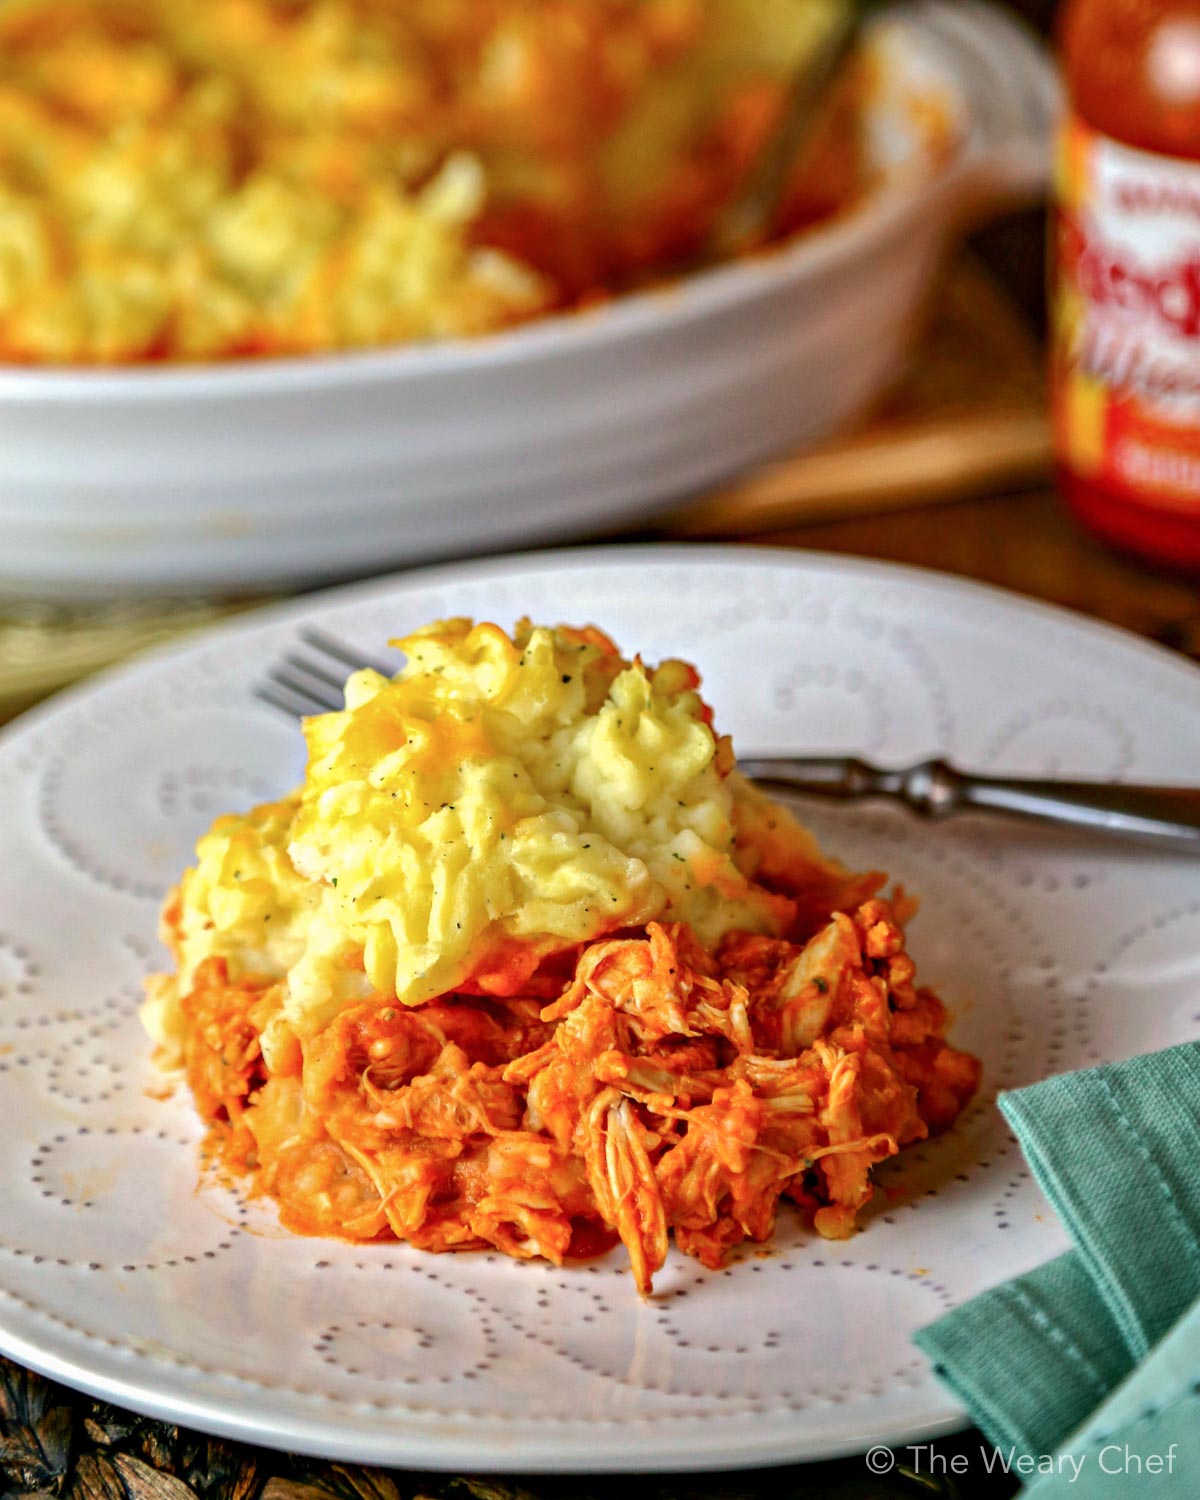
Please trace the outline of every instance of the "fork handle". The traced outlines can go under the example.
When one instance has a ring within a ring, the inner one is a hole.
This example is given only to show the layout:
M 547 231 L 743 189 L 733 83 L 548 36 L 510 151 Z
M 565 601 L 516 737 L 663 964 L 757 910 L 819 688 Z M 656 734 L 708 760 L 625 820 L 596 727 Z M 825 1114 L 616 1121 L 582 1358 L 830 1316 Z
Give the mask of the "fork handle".
M 886 769 L 857 758 L 771 759 L 739 760 L 739 771 L 755 781 L 799 792 L 845 800 L 880 796 L 900 803 L 935 821 L 963 811 L 983 811 L 1085 829 L 1200 855 L 1200 788 L 1177 786 L 1141 786 L 1102 782 L 990 777 L 964 773 L 942 759 L 929 760 L 901 769 Z

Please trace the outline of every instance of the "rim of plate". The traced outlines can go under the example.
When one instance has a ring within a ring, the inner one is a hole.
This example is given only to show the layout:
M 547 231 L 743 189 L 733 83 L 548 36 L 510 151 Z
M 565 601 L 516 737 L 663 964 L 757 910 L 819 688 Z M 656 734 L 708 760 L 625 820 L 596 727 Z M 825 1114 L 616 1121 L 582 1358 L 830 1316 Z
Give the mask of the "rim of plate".
M 605 573 L 658 571 L 665 589 L 675 567 L 711 564 L 750 571 L 776 569 L 906 584 L 940 600 L 973 599 L 1003 613 L 1045 620 L 1066 651 L 1103 645 L 1135 668 L 1139 661 L 1154 664 L 1200 697 L 1200 669 L 1162 647 L 1066 608 L 1026 598 L 1009 590 L 917 567 L 827 553 L 727 545 L 651 543 L 568 548 L 441 564 L 320 591 L 295 600 L 274 604 L 201 630 L 186 641 L 162 645 L 61 693 L 0 731 L 0 752 L 121 682 L 159 672 L 172 661 L 285 623 L 459 578 L 473 582 L 582 566 Z M 186 1373 L 163 1382 L 162 1370 L 129 1368 L 128 1350 L 100 1351 L 97 1360 L 73 1358 L 64 1339 L 46 1349 L 22 1335 L 0 1328 L 0 1349 L 31 1368 L 105 1400 L 215 1434 L 293 1452 L 395 1467 L 452 1470 L 459 1466 L 455 1444 L 463 1439 L 449 1421 L 432 1420 L 426 1434 L 301 1410 L 264 1391 L 251 1404 L 187 1390 Z M 471 1467 L 494 1472 L 686 1472 L 816 1460 L 856 1454 L 872 1443 L 893 1447 L 953 1432 L 967 1426 L 969 1417 L 950 1393 L 939 1388 L 900 1425 L 865 1428 L 860 1417 L 831 1418 L 819 1440 L 807 1439 L 799 1456 L 785 1415 L 779 1413 L 744 1437 L 726 1424 L 675 1419 L 656 1436 L 653 1456 L 629 1456 L 619 1447 L 589 1449 L 584 1430 L 539 1428 L 534 1436 L 493 1434 L 475 1439 L 470 1454 Z
M 212 642 L 253 635 L 260 629 L 347 604 L 368 602 L 409 585 L 417 587 L 462 575 L 471 579 L 525 572 L 552 572 L 573 562 L 614 571 L 655 564 L 682 565 L 705 561 L 752 568 L 785 567 L 824 573 L 835 572 L 901 582 L 947 597 L 977 597 L 1009 611 L 1041 617 L 1072 635 L 1081 647 L 1102 641 L 1112 649 L 1143 658 L 1178 675 L 1192 688 L 1200 692 L 1200 665 L 1168 647 L 1070 607 L 1026 596 L 1013 589 L 927 567 L 813 549 L 722 543 L 649 541 L 577 545 L 439 562 L 322 588 L 293 598 L 243 610 L 226 620 L 217 620 L 175 640 L 157 643 L 62 689 L 0 728 L 0 750 L 14 739 L 116 683 L 206 647 Z
M 799 1459 L 785 1417 L 776 1418 L 771 1438 L 758 1437 L 739 1446 L 721 1424 L 677 1417 L 666 1436 L 657 1440 L 654 1460 L 630 1459 L 619 1448 L 595 1447 L 583 1457 L 579 1450 L 596 1436 L 581 1427 L 582 1436 L 538 1430 L 535 1455 L 517 1438 L 476 1440 L 468 1468 L 475 1472 L 550 1474 L 714 1472 L 815 1462 L 854 1456 L 873 1446 L 897 1447 L 954 1433 L 970 1426 L 970 1416 L 947 1391 L 921 1421 L 888 1429 L 865 1427 L 854 1418 L 839 1428 L 832 1419 L 823 1438 L 807 1442 Z M 115 1375 L 104 1377 L 66 1357 L 47 1356 L 35 1346 L 0 1330 L 0 1351 L 33 1370 L 81 1392 L 150 1417 L 223 1438 L 307 1457 L 409 1471 L 457 1472 L 463 1467 L 446 1448 L 455 1438 L 391 1434 L 383 1426 L 368 1428 L 300 1416 L 290 1409 L 269 1418 L 240 1415 L 236 1403 L 161 1394 L 161 1385 Z

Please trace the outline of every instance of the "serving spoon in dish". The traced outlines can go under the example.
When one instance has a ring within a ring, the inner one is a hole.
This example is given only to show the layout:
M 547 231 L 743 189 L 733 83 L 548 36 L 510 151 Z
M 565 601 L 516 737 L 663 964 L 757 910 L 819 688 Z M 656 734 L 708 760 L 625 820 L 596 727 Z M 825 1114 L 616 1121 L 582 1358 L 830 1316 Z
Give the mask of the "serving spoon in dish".
M 886 0 L 844 0 L 827 31 L 790 80 L 786 101 L 778 120 L 736 195 L 719 213 L 708 236 L 703 260 L 715 263 L 735 259 L 768 239 L 799 151 L 814 128 L 835 81 L 859 46 L 866 22 Z
M 1003 815 L 1112 836 L 1200 856 L 1200 787 L 1139 785 L 1080 780 L 986 776 L 963 771 L 944 759 L 929 759 L 905 768 L 884 768 L 855 757 L 745 757 L 738 760 L 738 770 L 758 784 L 802 794 L 847 801 L 882 798 L 901 804 L 922 817 L 936 821 L 967 812 Z M 263 701 L 293 718 L 342 709 L 346 673 L 369 667 L 390 678 L 396 665 L 367 659 L 345 643 L 323 631 L 305 627 L 299 634 L 305 650 L 290 651 L 271 666 L 253 692 Z

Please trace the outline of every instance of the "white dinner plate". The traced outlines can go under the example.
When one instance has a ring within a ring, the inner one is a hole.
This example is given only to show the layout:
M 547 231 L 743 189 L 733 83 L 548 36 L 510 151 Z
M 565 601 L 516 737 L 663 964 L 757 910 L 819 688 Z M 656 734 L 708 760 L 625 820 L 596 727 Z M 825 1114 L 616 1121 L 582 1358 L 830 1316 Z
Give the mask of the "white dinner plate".
M 0 736 L 0 1349 L 51 1376 L 159 1417 L 285 1449 L 390 1465 L 477 1470 L 671 1470 L 817 1458 L 952 1430 L 966 1419 L 911 1343 L 912 1332 L 977 1292 L 1059 1253 L 1065 1240 L 995 1107 L 995 1093 L 1063 1070 L 1150 1050 L 1200 1034 L 1200 904 L 1194 863 L 1061 834 L 975 821 L 931 829 L 885 808 L 804 809 L 827 846 L 855 866 L 882 866 L 923 900 L 911 937 L 922 979 L 939 987 L 954 1011 L 953 1039 L 983 1057 L 984 1091 L 949 1134 L 891 1163 L 860 1235 L 845 1244 L 822 1243 L 785 1209 L 774 1244 L 712 1274 L 673 1249 L 651 1300 L 639 1301 L 621 1253 L 565 1271 L 488 1254 L 431 1256 L 396 1244 L 350 1245 L 281 1233 L 270 1205 L 197 1183 L 198 1123 L 184 1090 L 163 1102 L 136 1014 L 141 976 L 165 963 L 154 936 L 158 903 L 213 815 L 285 791 L 302 773 L 297 727 L 250 696 L 253 682 L 305 623 L 317 622 L 365 649 L 446 614 L 595 622 L 650 659 L 681 653 L 699 664 L 719 722 L 745 751 L 854 749 L 891 762 L 942 751 L 970 767 L 1186 782 L 1200 763 L 1200 673 L 1158 649 L 1065 613 L 922 572 L 806 554 L 680 547 L 579 551 L 448 567 L 319 596 L 261 614 L 73 691 Z

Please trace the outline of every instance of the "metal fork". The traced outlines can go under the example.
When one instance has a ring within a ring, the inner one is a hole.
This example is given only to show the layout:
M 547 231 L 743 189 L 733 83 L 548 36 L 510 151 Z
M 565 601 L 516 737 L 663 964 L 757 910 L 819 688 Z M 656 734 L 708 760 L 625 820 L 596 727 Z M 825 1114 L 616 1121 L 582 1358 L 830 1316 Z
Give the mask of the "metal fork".
M 293 717 L 302 717 L 316 713 L 338 711 L 344 707 L 345 678 L 351 672 L 370 667 L 387 677 L 394 675 L 396 664 L 369 658 L 328 633 L 312 627 L 302 627 L 298 633 L 300 642 L 310 650 L 308 656 L 297 650 L 289 651 L 269 667 L 264 679 L 253 687 L 254 696 Z
M 940 820 L 965 811 L 1000 814 L 1134 840 L 1200 856 L 1200 788 L 985 776 L 964 772 L 943 759 L 926 760 L 905 768 L 884 768 L 855 757 L 740 758 L 738 770 L 758 783 L 794 792 L 841 800 L 880 798 L 899 803 L 927 819 Z M 256 696 L 292 717 L 342 709 L 346 673 L 369 666 L 390 677 L 395 665 L 369 659 L 327 632 L 307 627 L 298 632 L 306 651 L 294 650 L 283 655 L 254 689 Z

